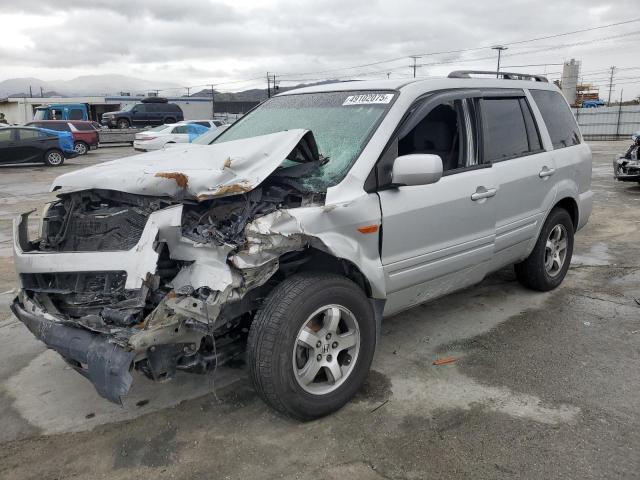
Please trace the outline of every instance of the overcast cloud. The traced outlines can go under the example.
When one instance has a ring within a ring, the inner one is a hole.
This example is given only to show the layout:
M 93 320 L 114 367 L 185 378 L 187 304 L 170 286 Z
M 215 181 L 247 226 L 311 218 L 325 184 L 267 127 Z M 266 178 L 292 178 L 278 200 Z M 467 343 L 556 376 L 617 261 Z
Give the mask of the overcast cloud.
M 316 0 L 312 2 L 273 0 L 268 2 L 191 0 L 187 1 L 115 0 L 89 2 L 85 0 L 0 0 L 3 30 L 0 45 L 0 80 L 16 77 L 35 77 L 45 80 L 67 80 L 79 75 L 115 73 L 181 85 L 246 81 L 221 85 L 220 89 L 241 89 L 263 85 L 262 80 L 248 80 L 272 72 L 292 81 L 310 79 L 395 77 L 412 75 L 408 58 L 365 68 L 338 70 L 345 67 L 415 54 L 469 48 L 525 39 L 633 19 L 638 1 L 560 0 L 541 2 L 491 0 L 426 2 L 418 0 L 373 1 L 357 0 Z M 640 67 L 640 61 L 636 60 L 640 38 L 640 22 L 622 26 L 515 46 L 506 51 L 503 65 L 554 64 L 573 57 L 583 61 L 586 80 L 603 85 L 607 82 L 602 71 L 612 65 L 620 67 Z M 442 75 L 455 68 L 495 68 L 494 52 L 487 49 L 459 54 L 443 54 L 424 57 L 418 62 L 433 65 L 418 69 L 419 75 Z M 626 97 L 640 93 L 639 70 L 620 71 L 617 93 L 624 87 Z M 518 68 L 518 70 L 551 72 L 554 79 L 561 66 Z M 628 34 L 619 38 L 575 45 L 581 42 Z

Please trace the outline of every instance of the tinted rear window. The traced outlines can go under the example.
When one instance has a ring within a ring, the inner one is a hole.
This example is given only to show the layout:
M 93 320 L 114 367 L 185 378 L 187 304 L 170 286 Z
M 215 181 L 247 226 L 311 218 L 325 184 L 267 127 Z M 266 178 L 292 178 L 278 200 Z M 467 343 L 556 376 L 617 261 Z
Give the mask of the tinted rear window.
M 484 137 L 485 160 L 494 162 L 516 157 L 530 153 L 529 140 L 519 98 L 497 98 L 495 99 L 483 99 L 482 104 L 482 109 Z
M 534 99 L 541 113 L 552 141 L 554 149 L 562 148 L 580 144 L 580 136 L 578 126 L 572 113 L 565 101 L 560 92 L 543 90 L 529 90 Z
M 95 131 L 95 129 L 93 125 L 89 123 L 75 123 L 77 124 L 73 124 L 76 129 L 80 131 Z
M 172 112 L 181 113 L 182 111 L 178 105 L 174 104 L 167 104 L 167 111 Z

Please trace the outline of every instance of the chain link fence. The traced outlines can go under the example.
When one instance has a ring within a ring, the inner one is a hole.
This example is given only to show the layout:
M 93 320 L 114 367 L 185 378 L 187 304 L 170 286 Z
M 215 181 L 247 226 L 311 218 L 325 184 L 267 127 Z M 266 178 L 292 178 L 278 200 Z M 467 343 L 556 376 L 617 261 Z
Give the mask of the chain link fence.
M 607 140 L 626 139 L 630 137 L 632 133 L 640 131 L 640 105 L 634 105 L 630 106 L 617 106 L 593 108 L 571 108 L 579 125 L 585 140 Z

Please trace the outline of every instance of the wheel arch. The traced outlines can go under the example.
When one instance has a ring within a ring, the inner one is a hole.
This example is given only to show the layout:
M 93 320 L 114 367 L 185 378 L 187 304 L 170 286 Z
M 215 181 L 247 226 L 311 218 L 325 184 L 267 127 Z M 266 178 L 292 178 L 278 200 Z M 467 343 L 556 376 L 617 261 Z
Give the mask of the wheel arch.
M 357 265 L 346 259 L 337 257 L 329 253 L 314 247 L 310 247 L 298 252 L 291 252 L 294 254 L 285 254 L 280 257 L 280 267 L 278 271 L 280 277 L 287 276 L 293 273 L 306 272 L 312 272 L 333 273 L 341 275 L 351 280 L 362 289 L 367 297 L 372 298 L 373 292 L 371 282 Z
M 548 216 L 552 210 L 559 207 L 565 209 L 569 214 L 571 218 L 574 229 L 574 233 L 577 229 L 579 220 L 579 209 L 578 204 L 574 198 L 570 196 L 566 196 L 555 203 L 554 205 L 547 215 Z

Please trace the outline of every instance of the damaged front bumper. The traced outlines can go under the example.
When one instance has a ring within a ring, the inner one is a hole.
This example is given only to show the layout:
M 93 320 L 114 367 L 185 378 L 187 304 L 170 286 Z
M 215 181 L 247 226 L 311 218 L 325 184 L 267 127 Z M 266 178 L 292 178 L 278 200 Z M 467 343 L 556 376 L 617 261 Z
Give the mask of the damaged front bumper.
M 233 285 L 233 275 L 229 268 L 215 256 L 220 250 L 197 245 L 180 235 L 182 204 L 154 211 L 148 218 L 139 239 L 132 249 L 117 251 L 50 252 L 34 248 L 28 233 L 28 213 L 18 217 L 14 223 L 14 254 L 16 270 L 21 279 L 22 287 L 11 308 L 14 313 L 38 339 L 57 352 L 73 367 L 91 381 L 100 395 L 114 403 L 120 403 L 132 384 L 131 370 L 135 367 L 154 380 L 170 379 L 177 369 L 197 371 L 204 370 L 206 361 L 217 362 L 220 357 L 204 359 L 199 349 L 210 325 L 197 321 L 203 317 L 199 310 L 209 308 L 211 325 L 215 324 L 217 310 L 200 300 L 170 291 L 151 312 L 139 321 L 127 321 L 127 312 L 143 308 L 145 298 L 157 283 L 158 262 L 160 257 L 158 246 L 164 243 L 171 245 L 176 256 L 191 259 L 207 257 L 197 269 L 211 286 L 222 289 Z M 82 302 L 57 304 L 51 299 L 71 294 L 82 295 L 88 306 L 93 304 L 87 296 L 109 295 L 115 283 L 127 296 L 121 309 L 115 309 L 111 303 L 105 306 L 102 314 L 81 310 L 87 308 Z M 175 276 L 173 287 L 178 290 L 199 280 L 188 274 L 195 269 L 193 263 Z M 106 321 L 105 310 L 114 321 Z
M 60 321 L 50 318 L 30 301 L 16 297 L 11 307 L 12 312 L 31 331 L 33 335 L 59 354 L 77 371 L 90 380 L 101 396 L 115 403 L 122 403 L 122 398 L 129 390 L 133 380 L 131 373 L 136 354 L 108 341 L 106 337 L 81 328 L 75 328 L 64 324 Z

